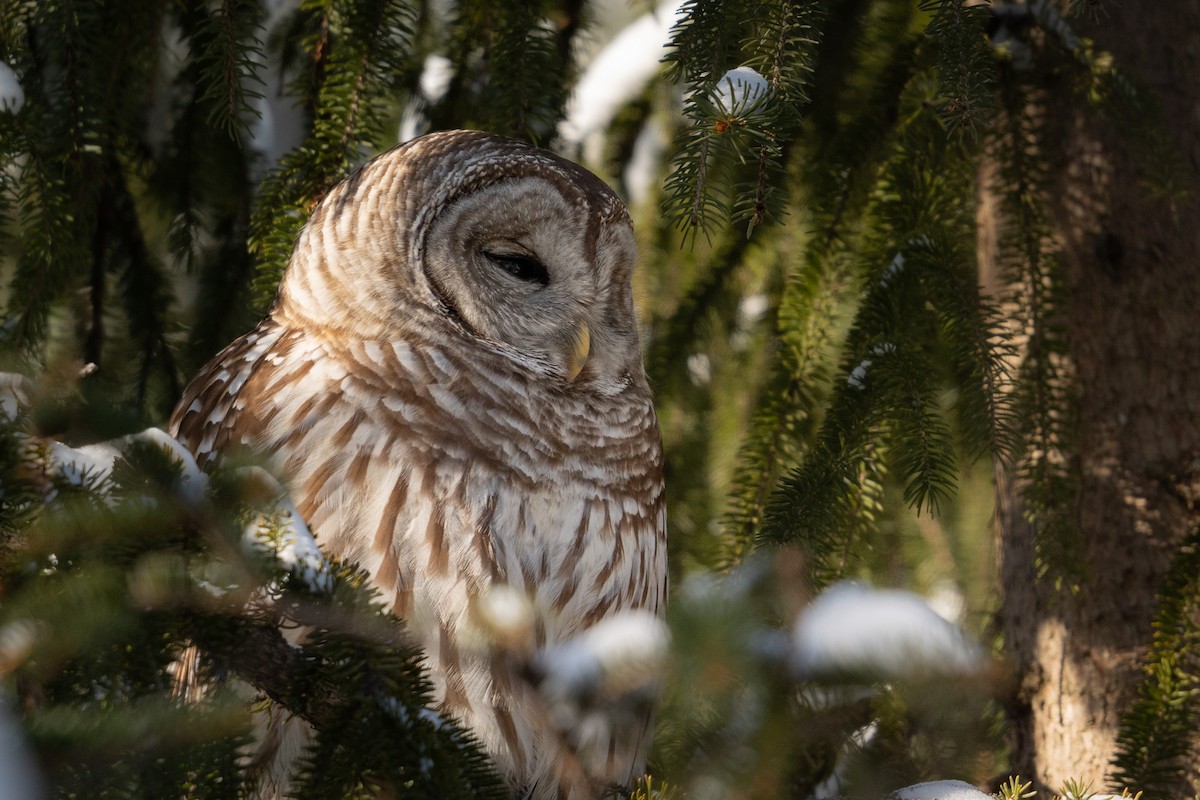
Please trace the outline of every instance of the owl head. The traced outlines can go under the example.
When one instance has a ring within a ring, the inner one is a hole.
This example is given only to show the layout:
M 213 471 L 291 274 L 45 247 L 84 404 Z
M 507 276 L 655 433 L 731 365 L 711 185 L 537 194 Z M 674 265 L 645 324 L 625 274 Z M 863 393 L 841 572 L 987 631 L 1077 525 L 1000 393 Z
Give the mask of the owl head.
M 363 340 L 441 340 L 448 336 L 568 390 L 582 386 L 613 392 L 641 376 L 642 368 L 629 282 L 637 253 L 629 217 L 621 201 L 599 178 L 567 160 L 524 143 L 476 131 L 447 131 L 424 136 L 384 153 L 344 180 L 320 203 L 300 235 L 271 316 L 285 324 Z

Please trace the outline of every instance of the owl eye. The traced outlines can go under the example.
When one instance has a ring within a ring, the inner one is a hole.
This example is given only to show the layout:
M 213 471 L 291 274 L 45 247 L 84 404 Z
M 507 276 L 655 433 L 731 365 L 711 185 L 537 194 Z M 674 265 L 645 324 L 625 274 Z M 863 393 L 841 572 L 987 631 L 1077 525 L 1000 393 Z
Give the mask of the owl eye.
M 547 268 L 534 257 L 521 254 L 500 254 L 485 251 L 484 255 L 495 266 L 520 280 L 545 286 L 549 285 L 550 277 Z

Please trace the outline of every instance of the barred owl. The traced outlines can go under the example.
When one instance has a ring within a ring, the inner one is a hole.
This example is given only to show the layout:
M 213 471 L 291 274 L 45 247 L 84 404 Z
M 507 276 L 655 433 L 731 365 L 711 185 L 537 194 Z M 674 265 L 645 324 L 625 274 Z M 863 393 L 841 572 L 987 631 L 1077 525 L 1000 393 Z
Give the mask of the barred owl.
M 344 180 L 318 205 L 300 235 L 271 311 L 257 328 L 228 346 L 193 379 L 172 416 L 171 429 L 205 467 L 231 446 L 244 446 L 270 457 L 290 480 L 294 501 L 325 551 L 363 567 L 397 615 L 407 619 L 423 647 L 438 704 L 476 733 L 516 791 L 530 798 L 589 798 L 640 775 L 648 740 L 648 717 L 618 730 L 552 731 L 514 664 L 462 646 L 473 600 L 497 583 L 527 592 L 538 615 L 538 645 L 555 645 L 624 610 L 663 611 L 667 586 L 660 434 L 640 354 L 630 283 L 636 245 L 623 204 L 601 180 L 571 162 L 519 142 L 478 132 L 456 131 L 427 135 L 383 154 Z

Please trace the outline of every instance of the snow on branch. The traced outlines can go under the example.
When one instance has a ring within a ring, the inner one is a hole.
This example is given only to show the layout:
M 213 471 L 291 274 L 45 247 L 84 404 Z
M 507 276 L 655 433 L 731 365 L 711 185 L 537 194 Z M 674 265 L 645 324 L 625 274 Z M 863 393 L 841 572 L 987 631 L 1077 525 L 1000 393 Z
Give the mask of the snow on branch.
M 887 800 L 993 800 L 993 796 L 984 792 L 969 784 L 959 780 L 941 780 L 917 784 L 897 790 L 889 795 Z
M 900 679 L 933 675 L 969 675 L 979 672 L 985 666 L 981 649 L 957 627 L 936 613 L 923 598 L 906 591 L 873 589 L 854 582 L 843 582 L 830 587 L 802 612 L 794 625 L 792 667 L 797 675 L 804 678 L 816 678 L 850 674 Z

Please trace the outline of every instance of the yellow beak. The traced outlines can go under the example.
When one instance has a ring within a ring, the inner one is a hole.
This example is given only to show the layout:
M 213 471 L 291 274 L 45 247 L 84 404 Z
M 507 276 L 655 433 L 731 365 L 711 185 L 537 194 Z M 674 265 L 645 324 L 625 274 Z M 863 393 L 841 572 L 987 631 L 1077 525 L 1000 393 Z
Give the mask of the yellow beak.
M 567 366 L 567 376 L 569 381 L 573 382 L 581 372 L 586 362 L 590 352 L 590 330 L 586 321 L 580 320 L 578 327 L 573 338 L 571 351 Z

